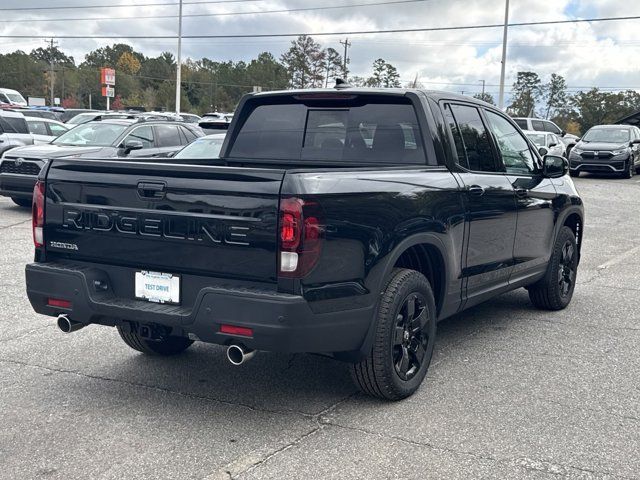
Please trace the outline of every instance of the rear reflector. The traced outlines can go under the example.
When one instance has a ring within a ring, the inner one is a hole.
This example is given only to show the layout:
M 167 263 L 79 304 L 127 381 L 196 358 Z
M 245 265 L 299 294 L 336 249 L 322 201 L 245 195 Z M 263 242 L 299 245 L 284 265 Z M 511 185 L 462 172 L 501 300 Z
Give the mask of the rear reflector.
M 224 324 L 220 326 L 220 332 L 231 335 L 236 335 L 249 337 L 253 337 L 253 331 L 251 328 L 235 326 L 231 325 Z
M 48 298 L 47 303 L 48 306 L 58 307 L 63 308 L 67 308 L 67 309 L 71 308 L 72 304 L 70 301 L 61 299 L 52 298 Z

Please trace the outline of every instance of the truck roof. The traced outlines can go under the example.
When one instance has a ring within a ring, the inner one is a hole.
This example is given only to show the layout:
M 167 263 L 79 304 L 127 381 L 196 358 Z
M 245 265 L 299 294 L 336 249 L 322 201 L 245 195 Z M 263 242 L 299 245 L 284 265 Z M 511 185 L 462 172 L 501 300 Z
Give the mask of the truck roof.
M 340 88 L 318 88 L 306 89 L 280 90 L 250 94 L 258 98 L 262 97 L 277 96 L 310 95 L 316 94 L 318 95 L 334 93 L 345 94 L 370 95 L 403 96 L 409 93 L 419 94 L 427 96 L 437 101 L 441 99 L 450 99 L 476 103 L 486 105 L 486 103 L 478 99 L 468 96 L 446 91 L 406 88 L 380 88 L 358 87 Z

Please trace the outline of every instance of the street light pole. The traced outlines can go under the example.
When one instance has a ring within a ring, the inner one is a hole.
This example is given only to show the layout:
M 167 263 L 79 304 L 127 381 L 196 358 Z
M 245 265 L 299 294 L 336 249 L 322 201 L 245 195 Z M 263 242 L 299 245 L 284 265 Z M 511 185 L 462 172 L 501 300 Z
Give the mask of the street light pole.
M 180 112 L 181 92 L 181 52 L 182 30 L 182 13 L 183 1 L 179 0 L 179 14 L 178 37 L 177 58 L 176 81 L 176 90 L 175 109 L 177 114 L 181 113 Z
M 505 16 L 503 36 L 502 56 L 501 65 L 500 89 L 499 92 L 499 108 L 502 109 L 504 108 L 504 101 L 505 79 L 506 62 L 507 42 L 508 33 L 509 11 L 509 0 L 505 0 Z

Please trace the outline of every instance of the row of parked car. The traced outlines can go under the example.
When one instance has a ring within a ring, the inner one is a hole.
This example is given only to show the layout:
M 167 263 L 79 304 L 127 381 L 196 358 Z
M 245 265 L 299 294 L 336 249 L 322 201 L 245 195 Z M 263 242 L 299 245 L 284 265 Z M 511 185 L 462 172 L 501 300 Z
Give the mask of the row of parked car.
M 600 125 L 592 127 L 581 138 L 567 133 L 562 130 L 554 123 L 550 121 L 531 118 L 515 118 L 514 121 L 520 126 L 531 141 L 536 145 L 543 156 L 549 154 L 563 156 L 569 160 L 571 176 L 576 177 L 582 172 L 601 173 L 615 173 L 625 178 L 630 178 L 640 171 L 640 128 L 630 125 Z
M 135 158 L 140 157 L 160 159 L 165 158 L 192 159 L 217 157 L 225 135 L 224 130 L 214 129 L 217 133 L 206 135 L 202 128 L 188 116 L 162 113 L 141 113 L 123 112 L 119 113 L 83 112 L 70 119 L 66 124 L 60 123 L 64 129 L 59 134 L 39 139 L 31 125 L 38 122 L 54 126 L 59 123 L 53 120 L 24 116 L 21 112 L 0 110 L 0 145 L 2 156 L 0 163 L 0 195 L 11 197 L 15 204 L 26 207 L 30 206 L 34 184 L 41 169 L 50 159 L 71 157 L 78 158 Z

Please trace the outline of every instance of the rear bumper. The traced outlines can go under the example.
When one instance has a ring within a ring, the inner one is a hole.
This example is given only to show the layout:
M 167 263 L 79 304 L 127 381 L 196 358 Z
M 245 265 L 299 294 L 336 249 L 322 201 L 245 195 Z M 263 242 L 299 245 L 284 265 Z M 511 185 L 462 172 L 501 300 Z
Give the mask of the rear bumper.
M 34 175 L 10 174 L 6 173 L 0 173 L 0 195 L 11 197 L 13 198 L 28 199 L 32 198 L 34 187 L 38 177 Z
M 315 313 L 303 297 L 250 288 L 207 286 L 197 291 L 193 307 L 155 304 L 133 298 L 133 291 L 127 299 L 96 288 L 96 282 L 102 285 L 109 282 L 109 273 L 97 266 L 91 267 L 54 263 L 34 263 L 26 266 L 26 280 L 28 297 L 35 311 L 41 314 L 55 316 L 64 313 L 76 322 L 115 325 L 124 321 L 162 325 L 173 328 L 172 334 L 189 336 L 205 342 L 226 345 L 236 342 L 253 349 L 282 352 L 334 353 L 360 350 L 373 319 L 373 307 Z M 220 333 L 220 324 L 229 324 L 253 329 L 253 338 Z M 72 304 L 70 310 L 47 305 L 48 297 L 69 300 Z

